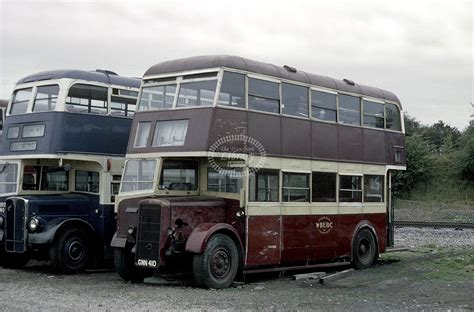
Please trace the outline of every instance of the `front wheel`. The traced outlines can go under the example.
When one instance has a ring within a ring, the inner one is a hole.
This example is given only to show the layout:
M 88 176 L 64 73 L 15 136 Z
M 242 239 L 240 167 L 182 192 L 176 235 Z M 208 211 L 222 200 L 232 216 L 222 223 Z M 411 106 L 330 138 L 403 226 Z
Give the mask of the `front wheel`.
M 50 249 L 50 259 L 53 265 L 60 273 L 69 274 L 83 272 L 89 263 L 90 255 L 90 242 L 88 233 L 82 229 L 77 227 L 73 227 L 60 232 Z
M 114 265 L 117 272 L 121 278 L 125 281 L 129 281 L 133 283 L 143 282 L 144 278 L 148 277 L 152 275 L 152 271 L 135 266 L 134 255 L 129 248 L 114 248 Z
M 237 274 L 239 263 L 239 257 L 237 248 L 233 240 L 226 235 L 220 234 L 216 234 L 211 237 L 203 253 L 194 255 L 193 262 L 193 271 L 196 281 L 201 285 L 209 288 L 220 289 L 229 287 L 233 282 Z
M 374 236 L 370 230 L 366 228 L 359 230 L 354 241 L 353 250 L 353 265 L 358 269 L 365 269 L 370 267 L 374 263 L 376 255 L 376 244 Z

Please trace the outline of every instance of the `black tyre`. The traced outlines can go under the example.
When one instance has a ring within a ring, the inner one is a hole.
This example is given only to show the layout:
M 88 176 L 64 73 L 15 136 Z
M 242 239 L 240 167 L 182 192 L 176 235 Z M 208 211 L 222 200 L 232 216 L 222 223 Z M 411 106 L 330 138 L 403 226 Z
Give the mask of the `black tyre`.
M 135 283 L 143 282 L 144 278 L 148 277 L 152 275 L 153 271 L 141 268 L 136 266 L 134 259 L 134 255 L 129 248 L 114 248 L 114 265 L 117 272 L 121 278 L 125 281 Z
M 210 239 L 203 253 L 194 255 L 193 262 L 193 271 L 196 281 L 202 286 L 215 289 L 220 289 L 229 287 L 233 282 L 237 273 L 239 265 L 239 255 L 236 245 L 232 239 L 226 235 L 222 234 L 215 234 Z
M 377 252 L 376 241 L 370 229 L 364 228 L 359 231 L 354 241 L 353 250 L 352 249 L 353 257 L 353 265 L 358 269 L 365 269 L 371 267 L 375 260 Z
M 27 263 L 29 259 L 28 255 L 24 254 L 12 253 L 8 253 L 4 251 L 0 251 L 0 266 L 4 268 L 8 268 L 17 269 L 23 268 Z
M 89 235 L 85 230 L 77 227 L 73 227 L 66 229 L 57 234 L 56 238 L 53 244 L 50 248 L 50 259 L 53 265 L 60 273 L 69 274 L 83 272 L 89 264 L 91 249 Z

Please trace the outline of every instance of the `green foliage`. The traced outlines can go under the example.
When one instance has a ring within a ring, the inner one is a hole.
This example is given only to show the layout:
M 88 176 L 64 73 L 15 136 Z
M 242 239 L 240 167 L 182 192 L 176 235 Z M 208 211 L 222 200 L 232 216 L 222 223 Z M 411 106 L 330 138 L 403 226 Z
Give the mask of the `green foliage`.
M 465 179 L 469 181 L 474 182 L 474 124 L 471 124 L 465 131 L 461 140 L 460 139 L 462 148 L 459 152 L 458 161 L 458 166 L 460 169 L 461 176 Z
M 429 126 L 421 124 L 418 120 L 405 113 L 406 150 L 407 170 L 403 172 L 397 172 L 394 178 L 394 195 L 400 198 L 422 200 L 431 200 L 449 202 L 470 202 L 474 200 L 474 122 L 463 132 L 441 121 Z
M 407 193 L 419 183 L 427 180 L 431 177 L 431 173 L 433 166 L 433 161 L 430 157 L 430 151 L 429 146 L 425 139 L 419 134 L 414 134 L 407 137 L 405 142 L 406 152 L 407 170 L 397 172 L 394 179 L 394 191 L 396 195 Z

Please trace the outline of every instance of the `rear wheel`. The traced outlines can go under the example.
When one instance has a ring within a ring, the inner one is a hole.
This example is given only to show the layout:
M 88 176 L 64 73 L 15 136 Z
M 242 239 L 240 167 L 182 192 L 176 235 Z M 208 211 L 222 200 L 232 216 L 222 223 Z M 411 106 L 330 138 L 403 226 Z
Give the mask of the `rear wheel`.
M 366 228 L 359 230 L 354 241 L 353 250 L 353 265 L 358 269 L 365 269 L 370 267 L 374 263 L 376 255 L 376 244 L 374 236 L 370 230 Z
M 52 263 L 58 271 L 64 274 L 69 274 L 83 272 L 89 263 L 90 257 L 90 242 L 88 233 L 82 229 L 77 227 L 71 227 L 73 228 L 66 229 L 57 235 L 57 237 L 50 249 L 50 259 Z
M 121 278 L 125 281 L 131 281 L 132 283 L 143 282 L 144 278 L 148 277 L 152 275 L 152 271 L 135 266 L 134 255 L 129 248 L 114 248 L 114 265 L 117 272 Z
M 0 266 L 4 268 L 8 268 L 17 269 L 21 268 L 25 266 L 29 260 L 29 258 L 26 254 L 12 253 L 8 253 L 4 251 L 0 251 Z
M 229 287 L 235 279 L 239 265 L 239 257 L 237 248 L 233 240 L 225 234 L 215 234 L 210 239 L 203 253 L 194 255 L 193 262 L 193 272 L 197 282 L 201 285 L 209 288 L 220 289 Z

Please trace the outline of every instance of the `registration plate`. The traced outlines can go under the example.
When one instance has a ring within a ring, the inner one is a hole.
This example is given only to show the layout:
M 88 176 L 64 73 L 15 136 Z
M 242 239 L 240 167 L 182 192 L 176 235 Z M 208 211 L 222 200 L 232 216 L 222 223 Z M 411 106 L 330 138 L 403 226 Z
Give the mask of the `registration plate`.
M 158 266 L 158 262 L 156 260 L 152 260 L 138 259 L 137 264 L 138 266 L 152 268 L 156 268 Z

